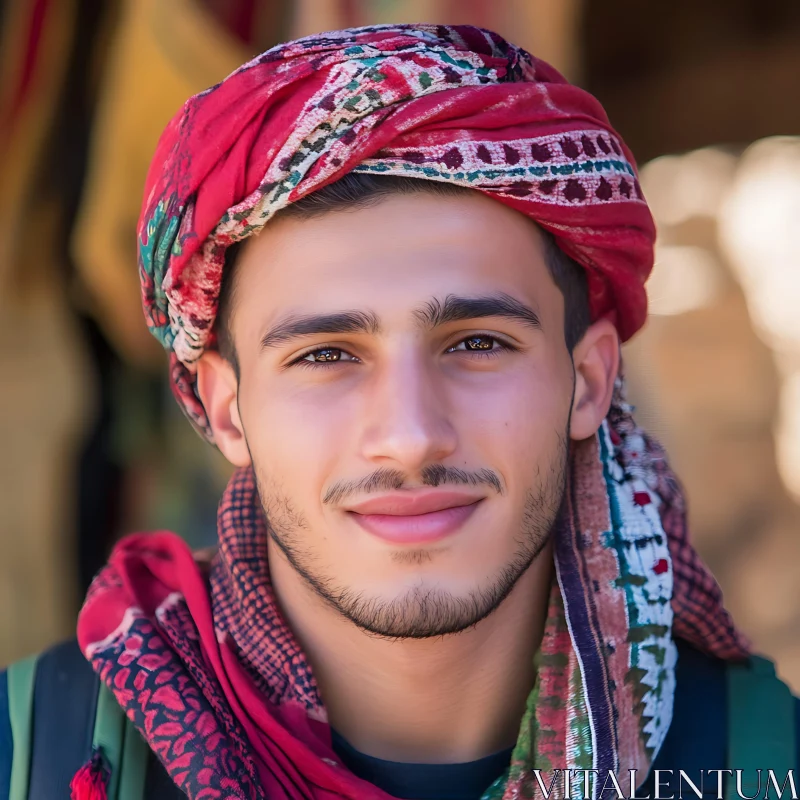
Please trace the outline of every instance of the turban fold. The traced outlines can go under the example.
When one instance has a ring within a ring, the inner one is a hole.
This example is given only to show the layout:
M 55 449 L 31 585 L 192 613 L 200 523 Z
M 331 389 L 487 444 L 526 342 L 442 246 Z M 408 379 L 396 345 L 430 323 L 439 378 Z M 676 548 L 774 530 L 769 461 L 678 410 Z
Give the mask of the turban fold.
M 241 67 L 218 85 L 189 99 L 163 132 L 149 172 L 139 226 L 139 268 L 147 324 L 170 354 L 173 391 L 189 418 L 210 441 L 212 433 L 196 390 L 196 361 L 212 343 L 226 247 L 259 230 L 276 211 L 350 172 L 402 175 L 472 187 L 525 214 L 554 235 L 560 247 L 587 270 L 592 318 L 610 316 L 624 341 L 641 327 L 646 317 L 645 283 L 653 264 L 654 223 L 641 192 L 632 155 L 611 126 L 600 104 L 588 93 L 568 83 L 555 69 L 491 32 L 470 26 L 380 25 L 313 36 L 275 47 Z

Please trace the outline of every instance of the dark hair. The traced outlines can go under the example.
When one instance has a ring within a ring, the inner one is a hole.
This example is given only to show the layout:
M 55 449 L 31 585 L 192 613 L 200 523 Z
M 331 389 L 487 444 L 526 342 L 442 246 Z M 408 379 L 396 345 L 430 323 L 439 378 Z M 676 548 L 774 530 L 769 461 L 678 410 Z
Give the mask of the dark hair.
M 359 208 L 376 203 L 388 196 L 399 194 L 427 193 L 442 196 L 456 196 L 474 192 L 477 190 L 449 183 L 399 176 L 375 175 L 352 172 L 277 212 L 272 219 L 287 217 L 303 220 L 318 217 L 331 212 Z M 587 279 L 585 269 L 563 252 L 549 232 L 542 230 L 545 244 L 545 261 L 551 276 L 564 297 L 565 323 L 564 334 L 567 347 L 570 353 L 583 336 L 590 323 Z M 243 242 L 238 242 L 228 248 L 224 265 L 215 330 L 217 335 L 219 352 L 234 366 L 238 376 L 238 363 L 230 329 L 230 319 L 234 301 L 236 264 Z

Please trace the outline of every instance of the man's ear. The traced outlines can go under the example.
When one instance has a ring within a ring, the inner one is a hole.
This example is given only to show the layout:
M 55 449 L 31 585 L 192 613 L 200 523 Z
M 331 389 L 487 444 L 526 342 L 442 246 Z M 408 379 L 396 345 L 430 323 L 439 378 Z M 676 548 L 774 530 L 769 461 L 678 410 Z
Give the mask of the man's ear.
M 609 319 L 603 318 L 590 325 L 582 339 L 573 349 L 573 360 L 575 372 L 575 387 L 570 428 L 570 437 L 577 441 L 594 435 L 609 411 L 615 382 L 620 364 L 620 341 L 615 327 Z
M 215 441 L 220 451 L 236 467 L 250 466 L 251 461 L 237 404 L 238 380 L 231 364 L 216 351 L 210 350 L 205 352 L 198 363 L 197 380 L 197 388 L 214 434 Z

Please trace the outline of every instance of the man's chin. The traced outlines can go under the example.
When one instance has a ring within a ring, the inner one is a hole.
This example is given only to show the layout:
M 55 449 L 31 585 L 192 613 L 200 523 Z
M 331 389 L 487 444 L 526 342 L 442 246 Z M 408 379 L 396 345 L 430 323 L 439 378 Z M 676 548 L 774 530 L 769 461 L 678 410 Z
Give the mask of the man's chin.
M 454 593 L 437 588 L 426 588 L 423 584 L 402 595 L 394 597 L 374 596 L 347 591 L 325 599 L 337 612 L 363 631 L 379 637 L 391 639 L 427 639 L 456 634 L 473 627 L 492 614 L 509 593 L 498 587 L 491 591 L 474 590 L 470 592 Z

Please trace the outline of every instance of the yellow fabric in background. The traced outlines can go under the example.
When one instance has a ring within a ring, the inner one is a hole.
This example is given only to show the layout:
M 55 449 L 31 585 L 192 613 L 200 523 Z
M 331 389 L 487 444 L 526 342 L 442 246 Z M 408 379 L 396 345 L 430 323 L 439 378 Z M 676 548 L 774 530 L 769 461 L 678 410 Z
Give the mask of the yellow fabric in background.
M 363 25 L 401 23 L 471 24 L 491 29 L 553 65 L 571 80 L 576 81 L 580 72 L 578 31 L 582 0 L 364 0 L 349 3 L 344 0 L 293 0 L 294 22 L 291 37 L 303 36 L 351 25 Z M 350 19 L 348 9 L 354 16 Z
M 92 136 L 89 167 L 80 211 L 72 242 L 74 257 L 89 295 L 92 311 L 119 352 L 135 364 L 163 363 L 159 346 L 147 331 L 141 310 L 136 254 L 135 230 L 148 166 L 163 128 L 188 97 L 218 82 L 246 60 L 251 54 L 193 0 L 125 0 L 108 52 Z
M 64 272 L 58 245 L 62 212 L 55 197 L 47 193 L 49 175 L 44 171 L 75 32 L 75 0 L 51 0 L 42 11 L 37 45 L 31 48 L 37 23 L 31 0 L 5 0 L 0 39 L 0 344 L 0 420 L 0 475 L 0 666 L 39 650 L 70 633 L 77 604 L 72 576 L 74 531 L 70 524 L 74 497 L 71 469 L 76 440 L 81 436 L 86 414 L 92 410 L 79 335 L 69 311 L 61 278 Z

